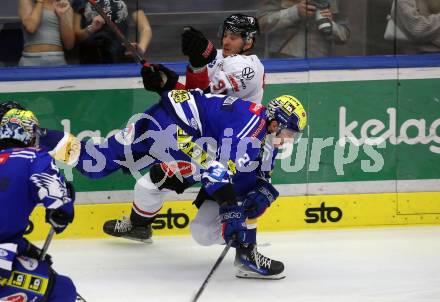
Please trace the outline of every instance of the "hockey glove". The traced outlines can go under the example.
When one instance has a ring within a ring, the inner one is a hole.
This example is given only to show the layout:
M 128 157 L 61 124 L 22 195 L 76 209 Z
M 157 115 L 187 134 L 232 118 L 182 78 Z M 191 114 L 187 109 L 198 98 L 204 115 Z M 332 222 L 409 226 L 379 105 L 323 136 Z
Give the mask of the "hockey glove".
M 262 215 L 275 199 L 279 196 L 279 192 L 275 189 L 273 185 L 268 182 L 264 181 L 258 181 L 257 187 L 253 190 L 249 192 L 246 196 L 243 206 L 245 210 L 245 213 L 248 218 L 256 218 Z
M 173 71 L 167 68 L 161 64 L 155 64 L 148 66 L 143 66 L 141 70 L 141 74 L 143 81 L 144 86 L 147 91 L 152 91 L 158 93 L 160 96 L 164 91 L 168 91 L 174 89 L 178 81 L 178 75 Z
M 31 258 L 39 260 L 42 250 L 30 242 L 28 240 L 28 244 L 26 249 L 21 255 Z M 47 254 L 46 254 L 44 258 L 45 263 L 46 261 L 50 267 L 53 263 L 51 255 Z
M 229 242 L 231 239 L 235 239 L 238 243 L 244 242 L 245 238 L 245 234 L 246 230 L 244 213 L 243 212 L 243 208 L 237 205 L 222 205 L 219 210 L 220 218 L 221 216 L 222 230 L 222 235 L 225 241 L 225 242 Z
M 44 128 L 40 128 L 39 144 L 42 148 L 46 150 L 50 150 L 48 153 L 56 160 L 64 163 L 71 166 L 75 166 L 77 162 L 81 152 L 81 143 L 76 137 L 69 133 L 57 130 L 48 129 Z
M 46 209 L 46 222 L 50 224 L 54 229 L 57 234 L 62 233 L 67 226 L 67 225 L 73 221 L 74 213 L 70 214 L 68 213 L 64 210 L 60 208 L 56 209 Z
M 208 40 L 204 37 L 203 33 L 191 27 L 185 27 L 182 36 L 181 47 L 182 45 L 182 51 L 189 59 L 191 66 L 195 68 L 199 68 L 203 67 L 213 61 L 217 55 L 217 51 L 214 46 L 212 42 Z

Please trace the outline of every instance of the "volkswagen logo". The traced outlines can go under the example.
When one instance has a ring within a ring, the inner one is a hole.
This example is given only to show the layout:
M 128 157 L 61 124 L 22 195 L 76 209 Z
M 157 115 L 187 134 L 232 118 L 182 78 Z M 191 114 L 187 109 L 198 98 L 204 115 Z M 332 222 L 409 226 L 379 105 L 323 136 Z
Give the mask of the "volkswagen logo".
M 247 80 L 251 80 L 254 76 L 255 74 L 255 72 L 252 68 L 248 67 L 247 67 L 242 70 L 242 77 Z

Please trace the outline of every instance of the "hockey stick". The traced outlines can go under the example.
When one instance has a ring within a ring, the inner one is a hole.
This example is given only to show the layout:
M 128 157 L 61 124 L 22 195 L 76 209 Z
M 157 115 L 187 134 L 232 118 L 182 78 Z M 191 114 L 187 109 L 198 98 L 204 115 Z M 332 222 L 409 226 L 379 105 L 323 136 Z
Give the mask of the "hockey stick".
M 151 71 L 154 71 L 154 67 L 147 63 L 145 59 L 136 48 L 132 45 L 121 31 L 117 26 L 108 16 L 101 6 L 97 4 L 95 0 L 87 0 L 96 10 L 110 28 L 117 36 L 119 39 L 134 56 L 137 62 L 142 65 L 151 69 Z M 159 73 L 162 79 L 162 83 L 166 83 L 167 77 L 161 70 Z
M 44 244 L 40 254 L 39 261 L 43 261 L 46 256 L 49 246 L 52 240 L 55 233 L 55 230 L 52 226 L 47 236 Z M 79 302 L 87 302 L 77 291 L 76 296 L 77 294 L 76 301 Z M 55 274 L 56 274 L 55 270 L 52 269 Z
M 116 34 L 119 39 L 134 56 L 137 62 L 147 67 L 151 66 L 146 62 L 144 58 L 136 48 L 132 45 L 121 31 L 117 26 L 109 17 L 104 10 L 99 4 L 97 4 L 95 0 L 88 0 L 88 1 L 95 9 L 114 33 Z
M 55 233 L 55 230 L 52 226 L 47 236 L 44 244 L 40 254 L 39 261 L 43 261 L 46 256 L 47 252 L 47 251 Z
M 227 244 L 217 260 L 206 278 L 193 299 L 192 302 L 196 302 L 201 295 L 203 291 L 213 274 L 219 266 L 225 257 L 232 244 L 232 240 L 230 240 L 228 244 Z

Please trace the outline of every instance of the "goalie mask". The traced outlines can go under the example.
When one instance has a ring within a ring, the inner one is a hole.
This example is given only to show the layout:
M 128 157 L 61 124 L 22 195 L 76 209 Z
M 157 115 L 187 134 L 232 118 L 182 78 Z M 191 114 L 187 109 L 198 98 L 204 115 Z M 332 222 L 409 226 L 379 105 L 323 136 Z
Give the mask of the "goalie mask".
M 5 113 L 7 113 L 9 110 L 14 109 L 25 110 L 25 108 L 18 103 L 14 101 L 7 101 L 3 103 L 0 103 L 0 122 Z
M 251 40 L 255 40 L 255 36 L 259 33 L 259 27 L 257 19 L 251 16 L 240 14 L 234 14 L 226 18 L 221 28 L 220 37 L 224 36 L 225 31 L 229 31 L 235 33 L 240 34 L 242 38 L 246 41 Z
M 301 137 L 304 130 L 307 124 L 307 115 L 305 110 L 303 106 L 299 100 L 292 96 L 288 95 L 282 95 L 271 100 L 267 107 L 267 115 L 270 120 L 276 120 L 278 123 L 278 130 L 277 134 L 283 131 L 288 131 L 292 132 L 292 136 L 294 139 L 294 141 L 298 141 Z
M 33 146 L 35 143 L 38 130 L 39 126 L 39 123 L 32 111 L 16 109 L 11 109 L 4 115 L 1 121 L 0 126 L 0 139 L 10 139 L 22 142 L 24 144 L 27 146 Z

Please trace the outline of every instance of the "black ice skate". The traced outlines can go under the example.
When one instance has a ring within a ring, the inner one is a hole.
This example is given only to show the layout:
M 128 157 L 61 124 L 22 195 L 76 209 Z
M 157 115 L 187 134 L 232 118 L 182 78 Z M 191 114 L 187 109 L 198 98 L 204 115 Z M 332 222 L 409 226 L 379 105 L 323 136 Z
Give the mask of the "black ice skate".
M 282 262 L 274 260 L 264 256 L 257 251 L 257 245 L 250 245 L 247 247 L 240 247 L 236 249 L 236 255 L 234 263 L 236 270 L 236 277 L 242 278 L 263 279 L 271 279 L 276 280 L 285 278 L 285 275 L 281 273 L 284 271 L 284 266 Z
M 144 242 L 145 243 L 152 243 L 152 232 L 151 223 L 145 226 L 141 226 L 133 225 L 129 217 L 124 216 L 122 220 L 110 220 L 105 223 L 103 227 L 103 231 L 107 234 L 112 236 L 125 238 L 127 239 Z

